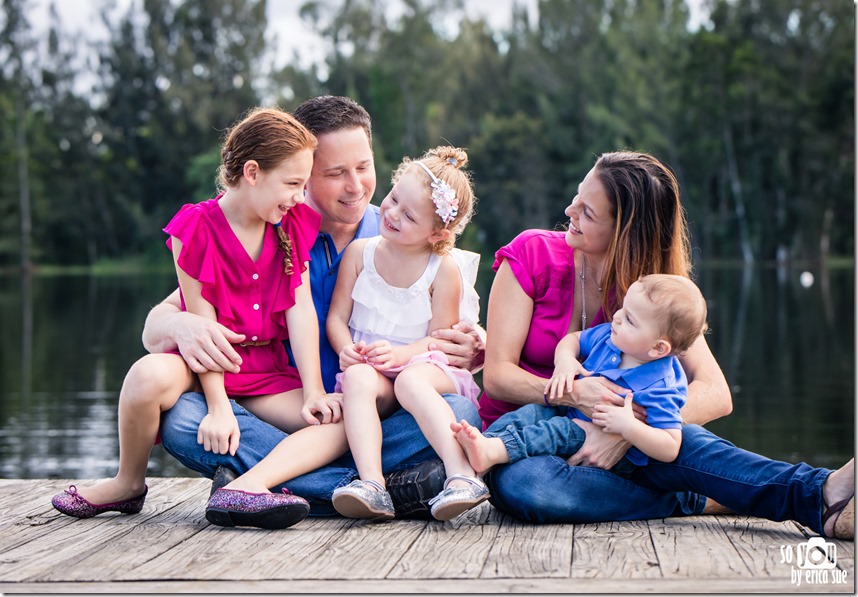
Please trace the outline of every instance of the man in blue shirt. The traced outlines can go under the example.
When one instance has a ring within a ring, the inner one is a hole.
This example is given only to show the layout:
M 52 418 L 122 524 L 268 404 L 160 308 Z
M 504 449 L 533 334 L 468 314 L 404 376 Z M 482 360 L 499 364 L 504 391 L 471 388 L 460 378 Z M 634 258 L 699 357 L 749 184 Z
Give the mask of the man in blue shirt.
M 312 173 L 306 189 L 307 203 L 321 215 L 321 231 L 311 251 L 310 277 L 313 299 L 319 320 L 322 376 L 326 389 L 332 391 L 340 364 L 323 331 L 343 251 L 352 240 L 378 235 L 378 207 L 370 205 L 376 186 L 370 119 L 365 110 L 350 98 L 323 96 L 305 101 L 293 115 L 318 138 Z M 208 453 L 196 441 L 198 425 L 207 412 L 204 395 L 187 392 L 173 408 L 162 416 L 161 435 L 165 449 L 186 466 L 214 480 L 213 486 L 221 486 L 263 459 L 287 435 L 232 403 L 240 427 L 241 445 L 235 456 Z M 443 489 L 444 469 L 411 415 L 402 409 L 383 422 L 383 465 L 398 517 L 428 517 L 427 501 Z M 244 337 L 212 321 L 180 310 L 178 290 L 149 312 L 143 334 L 144 345 L 151 353 L 178 349 L 193 372 L 237 370 L 241 362 L 231 345 L 244 341 Z M 333 490 L 359 476 L 349 453 L 332 464 L 287 482 L 286 488 L 310 501 L 313 515 L 334 514 L 330 501 Z M 484 351 L 481 338 L 471 326 L 459 324 L 455 329 L 437 331 L 438 349 L 447 353 L 452 365 L 473 369 L 481 365 Z M 471 403 L 462 396 L 446 396 L 457 417 L 479 424 L 479 415 Z

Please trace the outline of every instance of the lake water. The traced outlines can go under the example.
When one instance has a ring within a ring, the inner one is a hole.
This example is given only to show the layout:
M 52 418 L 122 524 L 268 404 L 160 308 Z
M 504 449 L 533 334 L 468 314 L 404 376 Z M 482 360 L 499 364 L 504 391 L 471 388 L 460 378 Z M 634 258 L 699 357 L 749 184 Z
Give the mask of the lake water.
M 120 385 L 129 366 L 144 353 L 139 337 L 147 311 L 175 287 L 174 274 L 139 275 L 0 277 L 0 326 L 4 340 L 0 348 L 0 478 L 96 478 L 114 475 L 117 464 L 116 405 Z M 698 281 L 709 302 L 709 342 L 733 390 L 734 413 L 706 427 L 738 445 L 774 458 L 837 468 L 854 453 L 855 420 L 855 283 L 853 267 L 815 270 L 808 275 L 793 269 L 699 267 Z M 153 452 L 149 473 L 153 476 L 192 476 L 158 446 Z M 491 273 L 481 273 L 481 294 L 487 298 Z

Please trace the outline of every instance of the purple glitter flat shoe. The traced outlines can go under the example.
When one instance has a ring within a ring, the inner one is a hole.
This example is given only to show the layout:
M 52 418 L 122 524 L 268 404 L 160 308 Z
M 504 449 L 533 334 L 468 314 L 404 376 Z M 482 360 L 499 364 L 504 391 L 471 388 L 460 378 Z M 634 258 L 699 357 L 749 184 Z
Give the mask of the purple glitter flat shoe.
M 54 495 L 51 501 L 53 507 L 62 513 L 77 518 L 89 518 L 108 511 L 115 511 L 125 514 L 136 514 L 141 511 L 148 491 L 148 486 L 144 486 L 144 491 L 140 495 L 127 500 L 104 504 L 92 504 L 78 493 L 75 485 L 71 485 L 68 489 Z
M 290 493 L 284 488 L 281 493 L 255 493 L 221 488 L 215 491 L 208 500 L 206 511 L 206 519 L 214 525 L 225 527 L 248 526 L 266 529 L 284 529 L 299 522 L 308 516 L 311 507 L 305 499 Z

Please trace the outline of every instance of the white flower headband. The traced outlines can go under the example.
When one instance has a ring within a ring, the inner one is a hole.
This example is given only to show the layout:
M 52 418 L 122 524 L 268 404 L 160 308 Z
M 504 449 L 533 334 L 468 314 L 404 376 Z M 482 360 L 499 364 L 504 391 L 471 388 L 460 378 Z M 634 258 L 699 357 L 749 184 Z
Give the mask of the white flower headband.
M 445 225 L 449 224 L 456 216 L 458 212 L 458 200 L 454 189 L 447 183 L 443 180 L 436 177 L 426 165 L 421 161 L 415 161 L 415 163 L 422 167 L 432 180 L 431 186 L 432 190 L 431 198 L 436 206 L 436 213 Z

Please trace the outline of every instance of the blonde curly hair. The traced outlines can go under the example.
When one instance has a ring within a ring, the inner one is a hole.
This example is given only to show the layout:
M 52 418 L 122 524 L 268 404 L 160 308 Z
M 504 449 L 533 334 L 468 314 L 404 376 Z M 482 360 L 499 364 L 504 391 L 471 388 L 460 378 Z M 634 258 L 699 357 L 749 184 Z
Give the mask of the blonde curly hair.
M 437 229 L 449 229 L 452 233 L 447 239 L 436 242 L 431 247 L 436 254 L 442 255 L 447 253 L 454 247 L 456 236 L 460 235 L 472 217 L 477 199 L 474 193 L 470 172 L 463 170 L 468 161 L 468 155 L 464 149 L 450 146 L 439 146 L 429 150 L 415 161 L 421 161 L 433 174 L 437 178 L 444 181 L 455 191 L 458 202 L 458 210 L 456 215 L 452 220 L 445 224 L 437 214 L 435 216 Z M 405 172 L 414 165 L 415 160 L 406 157 L 393 173 L 392 178 L 392 184 L 396 185 Z M 431 200 L 431 187 L 427 182 L 425 194 L 427 200 Z

